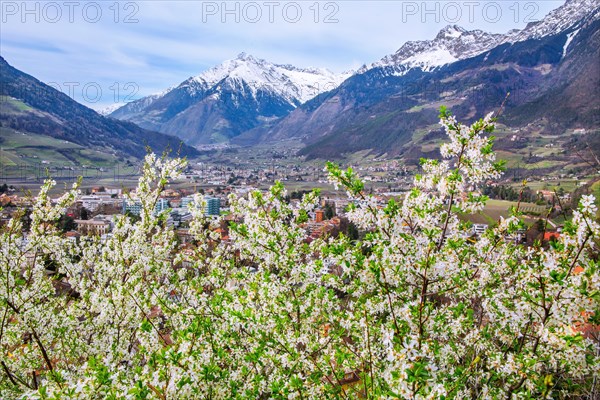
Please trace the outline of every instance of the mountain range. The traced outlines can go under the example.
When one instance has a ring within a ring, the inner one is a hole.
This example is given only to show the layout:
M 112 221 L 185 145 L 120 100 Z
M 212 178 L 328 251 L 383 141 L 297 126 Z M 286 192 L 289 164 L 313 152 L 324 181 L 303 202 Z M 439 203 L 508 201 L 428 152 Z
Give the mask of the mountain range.
M 539 39 L 546 36 L 556 35 L 574 26 L 581 20 L 587 17 L 598 8 L 597 0 L 567 0 L 564 5 L 552 11 L 540 21 L 530 23 L 522 30 L 515 29 L 503 34 L 494 34 L 478 30 L 469 31 L 457 25 L 449 25 L 442 29 L 433 40 L 410 41 L 401 46 L 394 54 L 385 56 L 380 60 L 358 70 L 359 74 L 375 68 L 384 68 L 388 74 L 402 75 L 411 70 L 417 68 L 427 72 L 444 65 L 476 56 L 503 44 L 521 42 L 531 39 Z
M 415 144 L 415 136 L 441 137 L 437 124 L 437 111 L 440 105 L 448 105 L 460 119 L 470 121 L 498 108 L 510 92 L 500 123 L 521 129 L 541 128 L 548 134 L 559 135 L 569 129 L 597 129 L 600 122 L 600 40 L 598 3 L 588 0 L 570 0 L 539 22 L 530 24 L 521 31 L 512 31 L 504 35 L 487 34 L 481 31 L 467 31 L 457 26 L 446 26 L 433 41 L 408 42 L 394 54 L 361 69 L 335 89 L 307 102 L 279 120 L 253 129 L 234 139 L 235 143 L 248 144 L 293 138 L 302 140 L 306 145 L 300 153 L 309 157 L 338 158 L 344 154 L 364 150 L 417 159 L 425 154 Z
M 143 127 L 178 136 L 193 145 L 220 142 L 227 140 L 264 123 L 284 116 L 305 102 L 324 92 L 330 91 L 339 85 L 350 73 L 337 75 L 325 69 L 307 68 L 302 69 L 289 65 L 279 65 L 242 53 L 236 58 L 225 62 L 160 93 L 131 102 L 111 113 L 111 117 L 133 122 Z
M 441 30 L 433 40 L 407 42 L 394 53 L 357 70 L 338 75 L 323 69 L 302 69 L 287 65 L 279 65 L 243 54 L 163 92 L 130 103 L 112 112 L 111 117 L 133 122 L 143 127 L 174 135 L 193 145 L 229 141 L 235 144 L 249 145 L 298 138 L 307 146 L 300 152 L 309 157 L 335 158 L 347 153 L 368 149 L 377 153 L 422 155 L 410 147 L 415 132 L 433 131 L 437 121 L 437 110 L 441 104 L 450 106 L 458 117 L 469 120 L 498 108 L 510 91 L 502 122 L 517 127 L 541 123 L 549 133 L 558 134 L 569 128 L 593 128 L 598 126 L 599 62 L 598 18 L 599 10 L 597 0 L 568 0 L 540 21 L 530 23 L 523 29 L 497 34 L 450 25 Z

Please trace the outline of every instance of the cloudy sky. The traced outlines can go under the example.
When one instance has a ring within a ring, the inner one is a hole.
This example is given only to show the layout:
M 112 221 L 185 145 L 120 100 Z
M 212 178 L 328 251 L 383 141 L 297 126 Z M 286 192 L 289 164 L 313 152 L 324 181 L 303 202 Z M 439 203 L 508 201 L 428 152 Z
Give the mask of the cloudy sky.
M 149 0 L 145 1 L 15 1 L 1 0 L 0 5 L 0 54 L 12 65 L 59 89 L 92 108 L 98 109 L 163 90 L 243 52 L 280 64 L 291 64 L 301 67 L 326 67 L 337 73 L 354 69 L 394 52 L 406 41 L 432 39 L 445 25 L 456 24 L 468 29 L 482 29 L 490 32 L 503 33 L 541 19 L 551 10 L 563 4 L 563 0 L 522 1 L 516 0 L 470 1 L 355 1 L 194 1 Z

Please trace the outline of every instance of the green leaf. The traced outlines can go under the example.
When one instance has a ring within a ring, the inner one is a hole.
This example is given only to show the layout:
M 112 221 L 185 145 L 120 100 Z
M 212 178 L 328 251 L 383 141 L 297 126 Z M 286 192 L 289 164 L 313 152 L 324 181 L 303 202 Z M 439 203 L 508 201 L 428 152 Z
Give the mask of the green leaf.
M 152 329 L 152 325 L 145 317 L 140 326 L 140 329 L 145 332 L 150 332 Z

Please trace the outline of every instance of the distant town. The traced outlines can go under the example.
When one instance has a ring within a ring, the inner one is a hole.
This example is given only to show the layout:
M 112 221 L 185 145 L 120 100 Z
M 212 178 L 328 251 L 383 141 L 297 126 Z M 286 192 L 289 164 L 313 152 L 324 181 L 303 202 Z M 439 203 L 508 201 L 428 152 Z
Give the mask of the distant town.
M 205 217 L 215 219 L 222 217 L 219 229 L 222 240 L 228 240 L 228 223 L 238 217 L 230 214 L 228 195 L 243 197 L 253 190 L 265 190 L 276 181 L 282 181 L 288 190 L 287 201 L 296 202 L 312 188 L 321 188 L 320 207 L 309 215 L 309 219 L 304 225 L 308 238 L 336 236 L 341 232 L 356 240 L 362 233 L 345 217 L 350 202 L 344 193 L 335 191 L 327 181 L 326 173 L 318 163 L 295 162 L 293 153 L 270 150 L 271 161 L 260 161 L 260 157 L 239 155 L 235 149 L 230 163 L 198 161 L 190 162 L 181 179 L 168 185 L 154 206 L 154 214 L 164 213 L 167 226 L 175 228 L 179 242 L 187 246 L 192 241 L 188 227 L 192 217 L 191 208 L 203 206 Z M 567 177 L 553 182 L 551 177 L 544 187 L 554 187 L 554 190 L 543 189 L 533 190 L 528 186 L 519 187 L 505 180 L 503 184 L 491 183 L 480 191 L 491 199 L 483 213 L 463 216 L 471 225 L 471 237 L 474 241 L 502 217 L 506 217 L 510 207 L 518 204 L 529 226 L 517 232 L 512 239 L 518 243 L 531 243 L 535 240 L 549 241 L 560 236 L 561 225 L 567 218 L 574 195 L 587 181 Z M 127 215 L 134 219 L 139 218 L 143 206 L 135 194 L 135 174 L 102 180 L 108 184 L 85 187 L 85 179 L 81 193 L 74 204 L 65 210 L 59 222 L 64 236 L 77 242 L 82 236 L 95 236 L 106 241 L 114 226 L 114 216 Z M 416 168 L 408 168 L 397 160 L 377 160 L 356 169 L 365 181 L 365 191 L 374 196 L 379 207 L 384 207 L 390 199 L 401 200 L 412 185 Z M 35 200 L 35 195 L 23 191 L 18 184 L 3 183 L 0 187 L 0 223 L 4 223 L 20 212 L 26 232 L 28 211 Z M 72 176 L 61 179 L 68 182 L 74 180 Z M 534 186 L 542 187 L 538 181 Z

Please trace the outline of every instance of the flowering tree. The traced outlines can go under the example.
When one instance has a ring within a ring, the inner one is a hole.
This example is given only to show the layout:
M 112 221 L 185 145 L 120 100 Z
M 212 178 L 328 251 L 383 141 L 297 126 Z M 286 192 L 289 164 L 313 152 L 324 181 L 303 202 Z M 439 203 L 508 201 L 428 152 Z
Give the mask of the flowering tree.
M 33 208 L 31 228 L 24 242 L 18 217 L 11 220 L 0 235 L 0 342 L 2 346 L 0 389 L 1 398 L 95 398 L 218 399 L 317 398 L 484 399 L 593 397 L 598 395 L 599 343 L 593 328 L 600 323 L 600 278 L 598 261 L 593 252 L 600 236 L 593 197 L 585 197 L 561 237 L 549 247 L 515 245 L 510 235 L 523 225 L 518 209 L 475 242 L 469 239 L 469 227 L 458 216 L 482 210 L 486 197 L 468 194 L 481 183 L 501 176 L 502 164 L 495 161 L 490 137 L 494 124 L 491 114 L 470 126 L 461 125 L 443 108 L 440 122 L 451 140 L 442 146 L 442 161 L 423 160 L 423 172 L 401 204 L 393 201 L 380 209 L 355 173 L 328 163 L 330 181 L 347 191 L 352 205 L 348 218 L 366 233 L 363 240 L 353 241 L 343 235 L 308 241 L 303 225 L 320 198 L 317 191 L 305 195 L 299 205 L 288 204 L 284 187 L 278 183 L 265 193 L 254 191 L 246 198 L 230 197 L 231 211 L 239 220 L 230 226 L 230 241 L 220 241 L 214 221 L 205 220 L 202 196 L 192 206 L 191 230 L 197 246 L 180 252 L 173 230 L 166 226 L 166 213 L 154 214 L 154 206 L 168 180 L 178 178 L 185 162 L 148 155 L 136 194 L 144 207 L 138 223 L 120 215 L 112 236 L 104 241 L 86 237 L 77 244 L 61 236 L 55 224 L 64 208 L 76 198 L 77 186 L 51 205 L 47 194 L 54 182 L 46 181 Z

